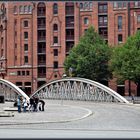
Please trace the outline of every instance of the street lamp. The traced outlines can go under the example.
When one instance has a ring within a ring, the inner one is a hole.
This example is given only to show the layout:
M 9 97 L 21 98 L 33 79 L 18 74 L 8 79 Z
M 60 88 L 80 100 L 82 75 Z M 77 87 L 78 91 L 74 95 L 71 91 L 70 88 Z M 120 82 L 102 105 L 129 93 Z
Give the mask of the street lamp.
M 69 76 L 72 77 L 72 74 L 74 70 L 71 66 L 69 69 Z

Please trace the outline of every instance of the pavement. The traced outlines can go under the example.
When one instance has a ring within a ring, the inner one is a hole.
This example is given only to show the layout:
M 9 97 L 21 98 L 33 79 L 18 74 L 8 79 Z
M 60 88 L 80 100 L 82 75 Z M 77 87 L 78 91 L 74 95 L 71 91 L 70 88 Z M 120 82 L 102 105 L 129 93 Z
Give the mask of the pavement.
M 62 101 L 60 102 L 62 103 L 53 104 L 49 103 L 45 105 L 45 111 L 41 111 L 33 112 L 27 111 L 25 114 L 23 111 L 20 113 L 17 112 L 17 107 L 13 107 L 13 102 L 5 102 L 4 104 L 0 104 L 0 108 L 1 112 L 0 117 L 0 125 L 12 125 L 33 124 L 48 123 L 67 122 L 74 121 L 78 120 L 83 119 L 93 114 L 94 113 L 90 110 L 86 108 L 77 106 L 68 105 L 64 105 Z M 4 115 L 7 114 L 11 114 L 13 115 L 6 116 Z

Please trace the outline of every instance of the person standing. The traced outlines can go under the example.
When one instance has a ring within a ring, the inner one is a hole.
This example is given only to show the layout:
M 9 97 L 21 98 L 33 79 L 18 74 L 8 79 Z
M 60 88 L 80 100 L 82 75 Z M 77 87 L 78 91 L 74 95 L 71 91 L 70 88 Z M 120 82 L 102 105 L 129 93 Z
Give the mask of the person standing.
M 29 111 L 33 111 L 34 109 L 34 100 L 31 96 L 29 106 Z
M 38 97 L 35 97 L 35 112 L 39 111 L 38 110 L 39 97 L 38 99 Z
M 42 107 L 41 111 L 44 111 L 45 101 L 41 100 L 38 101 L 41 102 L 42 106 L 41 109 Z
M 28 99 L 24 98 L 23 101 L 24 112 L 26 112 L 27 106 L 28 108 L 27 100 Z
M 18 96 L 17 101 L 18 112 L 21 113 L 21 103 L 20 96 Z

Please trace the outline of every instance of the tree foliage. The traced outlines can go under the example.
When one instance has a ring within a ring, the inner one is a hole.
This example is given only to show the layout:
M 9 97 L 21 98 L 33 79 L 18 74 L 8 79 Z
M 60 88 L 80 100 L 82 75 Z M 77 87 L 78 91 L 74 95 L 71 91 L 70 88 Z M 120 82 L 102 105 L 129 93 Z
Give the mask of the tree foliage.
M 72 74 L 75 76 L 91 79 L 97 81 L 108 80 L 110 76 L 110 74 L 108 66 L 108 62 L 110 58 L 110 49 L 103 39 L 99 36 L 99 34 L 95 32 L 94 28 L 91 26 L 80 39 L 79 43 L 74 47 L 72 49 L 70 52 L 69 56 L 66 59 L 64 63 L 65 70 L 68 76 L 69 74 L 69 68 L 73 68 Z
M 135 82 L 136 84 L 140 83 L 140 31 L 138 31 L 134 36 L 130 36 L 127 40 L 125 44 L 121 46 L 117 47 L 113 49 L 113 52 L 111 60 L 111 69 L 112 69 L 115 76 L 120 77 L 125 80 L 131 80 Z

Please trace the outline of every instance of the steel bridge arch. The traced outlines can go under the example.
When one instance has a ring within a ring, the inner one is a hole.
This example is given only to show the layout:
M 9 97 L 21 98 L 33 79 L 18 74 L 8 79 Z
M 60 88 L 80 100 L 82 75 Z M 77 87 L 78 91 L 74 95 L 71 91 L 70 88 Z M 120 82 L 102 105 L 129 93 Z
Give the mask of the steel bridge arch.
M 11 82 L 4 79 L 0 79 L 0 94 L 3 95 L 4 95 L 5 99 L 5 100 L 9 101 L 13 100 L 11 101 L 15 101 L 16 100 L 18 95 L 19 95 L 25 98 L 29 101 L 30 98 L 24 93 L 21 89 Z
M 108 87 L 104 85 L 94 81 L 88 79 L 82 78 L 73 77 L 71 78 L 65 78 L 49 82 L 41 87 L 30 96 L 31 97 L 37 96 L 38 98 L 43 99 L 53 99 L 78 100 L 84 100 L 102 102 L 114 102 L 129 103 L 126 99 L 116 92 Z

